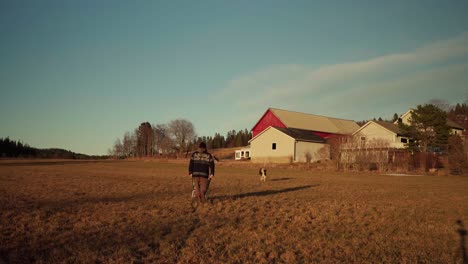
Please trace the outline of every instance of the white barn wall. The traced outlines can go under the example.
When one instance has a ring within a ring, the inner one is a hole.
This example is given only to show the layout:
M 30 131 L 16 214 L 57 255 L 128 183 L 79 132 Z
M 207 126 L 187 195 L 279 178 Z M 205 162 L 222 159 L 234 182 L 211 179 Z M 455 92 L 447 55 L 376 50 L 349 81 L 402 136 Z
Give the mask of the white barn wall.
M 389 147 L 396 148 L 404 148 L 404 143 L 401 143 L 401 137 L 398 137 L 395 133 L 391 132 L 388 130 L 379 125 L 374 123 L 371 123 L 363 129 L 354 135 L 358 137 L 359 140 L 359 137 L 366 137 L 365 142 L 369 142 L 373 140 L 380 140 L 385 141 L 389 143 Z
M 270 128 L 266 130 L 256 138 L 250 142 L 251 157 L 251 161 L 258 163 L 265 162 L 269 162 L 288 163 L 294 155 L 294 139 L 274 128 Z M 272 143 L 276 143 L 276 150 L 272 150 Z
M 376 139 L 385 140 L 389 142 L 389 143 L 394 142 L 395 142 L 395 134 L 389 131 L 381 126 L 374 123 L 370 123 L 370 124 L 357 133 L 356 135 L 360 136 L 364 136 L 366 137 L 366 141 L 368 141 L 372 139 Z

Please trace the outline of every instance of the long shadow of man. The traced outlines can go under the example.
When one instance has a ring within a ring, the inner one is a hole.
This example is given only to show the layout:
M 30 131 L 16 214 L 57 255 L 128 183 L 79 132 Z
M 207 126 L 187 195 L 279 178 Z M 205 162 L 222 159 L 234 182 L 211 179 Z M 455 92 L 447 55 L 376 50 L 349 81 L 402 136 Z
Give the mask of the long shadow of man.
M 460 241 L 461 245 L 460 246 L 463 263 L 464 264 L 468 264 L 468 259 L 465 244 L 465 236 L 467 235 L 467 231 L 464 226 L 463 222 L 461 220 L 457 220 L 456 224 L 457 223 L 459 227 L 457 230 L 457 231 L 460 236 Z

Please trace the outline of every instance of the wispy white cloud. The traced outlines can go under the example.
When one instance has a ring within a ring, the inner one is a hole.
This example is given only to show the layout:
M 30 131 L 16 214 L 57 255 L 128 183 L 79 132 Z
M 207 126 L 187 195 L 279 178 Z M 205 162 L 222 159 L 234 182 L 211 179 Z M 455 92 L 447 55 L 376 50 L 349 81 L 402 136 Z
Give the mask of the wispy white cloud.
M 239 118 L 235 120 L 229 120 L 229 124 L 248 122 L 247 126 L 251 126 L 268 107 L 280 107 L 295 110 L 359 120 L 376 116 L 391 114 L 427 101 L 432 98 L 437 98 L 453 101 L 464 97 L 468 88 L 468 32 L 464 32 L 458 36 L 445 40 L 430 43 L 410 52 L 395 53 L 366 60 L 329 65 L 314 68 L 307 65 L 288 64 L 284 65 L 272 65 L 253 73 L 244 75 L 229 81 L 224 89 L 216 97 L 231 100 Z

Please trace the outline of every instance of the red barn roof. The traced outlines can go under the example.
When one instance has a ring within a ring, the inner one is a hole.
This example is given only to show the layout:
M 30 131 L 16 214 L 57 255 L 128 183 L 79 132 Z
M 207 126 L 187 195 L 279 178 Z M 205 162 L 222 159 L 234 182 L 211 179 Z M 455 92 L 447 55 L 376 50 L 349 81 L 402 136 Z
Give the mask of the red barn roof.
M 270 126 L 282 128 L 293 128 L 307 130 L 314 132 L 317 135 L 323 138 L 327 138 L 336 134 L 345 135 L 349 135 L 356 131 L 360 127 L 353 121 L 310 114 L 291 111 L 273 108 L 269 108 L 255 125 L 252 129 L 254 137 Z

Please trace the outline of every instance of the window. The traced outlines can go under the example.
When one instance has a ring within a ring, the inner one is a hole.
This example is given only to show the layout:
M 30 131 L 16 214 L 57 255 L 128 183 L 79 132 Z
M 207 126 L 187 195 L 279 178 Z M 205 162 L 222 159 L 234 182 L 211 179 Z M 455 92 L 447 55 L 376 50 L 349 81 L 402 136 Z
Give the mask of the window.
M 361 141 L 365 141 L 366 139 L 367 138 L 362 136 L 361 139 Z
M 408 139 L 406 138 L 401 138 L 401 143 L 408 143 Z
M 272 143 L 272 150 L 276 150 L 276 143 Z
M 246 151 L 245 154 L 245 158 L 249 158 L 249 151 Z

